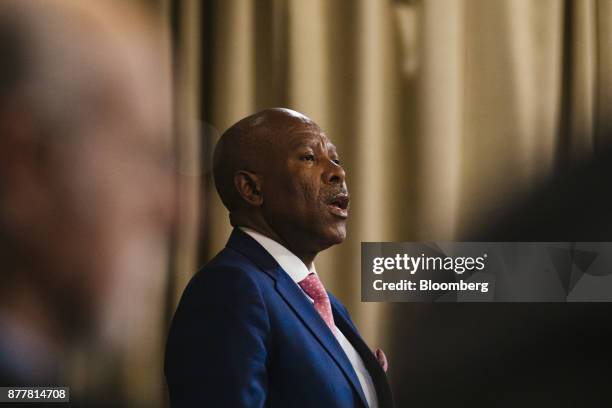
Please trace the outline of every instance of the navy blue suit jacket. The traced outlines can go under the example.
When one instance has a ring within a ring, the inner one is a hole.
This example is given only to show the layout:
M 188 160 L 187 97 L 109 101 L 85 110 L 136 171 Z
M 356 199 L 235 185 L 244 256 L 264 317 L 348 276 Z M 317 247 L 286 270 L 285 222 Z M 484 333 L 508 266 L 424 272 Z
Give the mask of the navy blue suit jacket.
M 241 230 L 235 228 L 226 247 L 193 277 L 184 292 L 170 328 L 166 349 L 165 370 L 172 407 L 317 407 L 334 408 L 365 407 L 367 404 L 355 372 L 337 340 L 300 289 L 267 251 Z M 392 398 L 386 375 L 359 334 L 344 306 L 330 293 L 331 304 L 336 325 L 360 354 L 373 380 L 381 407 L 392 407 Z

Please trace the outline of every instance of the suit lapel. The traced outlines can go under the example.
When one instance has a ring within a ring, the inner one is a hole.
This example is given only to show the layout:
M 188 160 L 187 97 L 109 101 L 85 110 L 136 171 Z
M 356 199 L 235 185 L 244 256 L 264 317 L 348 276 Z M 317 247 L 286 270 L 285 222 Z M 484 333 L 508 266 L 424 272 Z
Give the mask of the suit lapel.
M 275 287 L 279 294 L 332 358 L 340 368 L 362 401 L 363 406 L 368 406 L 356 374 L 349 360 L 331 331 L 327 326 L 314 307 L 298 286 L 278 264 L 271 255 L 252 238 L 240 230 L 235 228 L 230 237 L 227 246 L 245 255 L 261 269 L 275 280 Z
M 338 329 L 340 329 L 347 339 L 359 354 L 372 378 L 376 391 L 380 408 L 393 407 L 392 395 L 386 374 L 378 362 L 372 351 L 359 334 L 357 330 L 349 320 L 339 310 L 335 303 L 335 300 L 331 300 L 332 308 L 335 323 Z
M 363 404 L 367 407 L 367 403 L 362 389 L 355 372 L 349 360 L 331 331 L 320 316 L 312 304 L 304 295 L 299 288 L 283 270 L 279 268 L 281 272 L 277 276 L 276 287 L 279 293 L 304 324 L 317 339 L 323 347 L 331 356 L 344 373 L 347 378 L 359 396 Z

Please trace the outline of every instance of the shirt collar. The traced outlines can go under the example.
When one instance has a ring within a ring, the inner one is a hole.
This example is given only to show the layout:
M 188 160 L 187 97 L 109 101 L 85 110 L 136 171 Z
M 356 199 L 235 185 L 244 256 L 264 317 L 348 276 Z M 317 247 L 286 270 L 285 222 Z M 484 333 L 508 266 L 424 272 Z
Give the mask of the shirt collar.
M 244 232 L 253 238 L 270 254 L 281 267 L 292 279 L 297 284 L 311 273 L 317 273 L 313 262 L 311 269 L 309 270 L 303 262 L 294 254 L 282 245 L 270 238 L 265 236 L 258 232 L 246 227 L 238 227 Z

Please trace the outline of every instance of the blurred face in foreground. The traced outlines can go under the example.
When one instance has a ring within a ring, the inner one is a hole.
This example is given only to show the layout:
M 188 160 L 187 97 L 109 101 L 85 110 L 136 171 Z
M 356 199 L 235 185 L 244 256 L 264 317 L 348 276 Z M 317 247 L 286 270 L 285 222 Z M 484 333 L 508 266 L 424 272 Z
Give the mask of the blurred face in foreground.
M 116 340 L 126 332 L 127 324 L 137 318 L 151 292 L 164 278 L 168 239 L 173 213 L 174 180 L 171 163 L 169 74 L 166 61 L 159 53 L 160 44 L 155 42 L 142 16 L 124 10 L 118 11 L 91 3 L 33 2 L 40 12 L 33 11 L 32 5 L 25 1 L 23 6 L 41 24 L 35 29 L 34 66 L 24 76 L 23 87 L 15 86 L 16 103 L 2 105 L 0 121 L 4 135 L 2 150 L 0 214 L 7 241 L 11 243 L 12 273 L 9 285 L 37 291 L 36 304 L 27 306 L 17 290 L 13 299 L 5 297 L 5 306 L 26 319 L 38 320 L 54 336 L 76 336 L 102 333 Z M 36 311 L 38 307 L 56 318 L 44 318 Z

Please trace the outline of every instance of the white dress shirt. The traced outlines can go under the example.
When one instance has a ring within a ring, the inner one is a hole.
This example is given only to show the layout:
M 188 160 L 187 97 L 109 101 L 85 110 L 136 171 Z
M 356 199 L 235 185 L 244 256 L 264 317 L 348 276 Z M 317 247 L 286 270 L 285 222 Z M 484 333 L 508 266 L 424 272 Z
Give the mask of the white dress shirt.
M 300 259 L 286 248 L 277 242 L 251 229 L 244 227 L 239 228 L 257 241 L 275 260 L 281 267 L 292 279 L 300 289 L 306 298 L 314 302 L 301 288 L 298 283 L 305 278 L 311 272 L 317 274 L 313 263 L 310 271 Z M 374 385 L 371 377 L 362 359 L 352 345 L 346 338 L 342 332 L 336 326 L 335 335 L 336 338 L 349 360 L 356 374 L 367 401 L 370 408 L 378 408 L 378 402 Z

